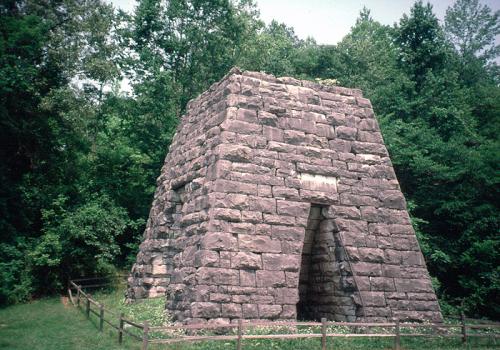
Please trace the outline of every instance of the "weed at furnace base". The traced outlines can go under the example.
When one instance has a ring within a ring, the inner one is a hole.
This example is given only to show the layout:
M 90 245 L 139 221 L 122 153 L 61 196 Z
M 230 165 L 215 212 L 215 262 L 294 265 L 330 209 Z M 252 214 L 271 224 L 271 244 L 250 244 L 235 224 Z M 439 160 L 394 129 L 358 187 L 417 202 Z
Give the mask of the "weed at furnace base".
M 325 318 L 340 321 L 430 320 L 440 322 L 442 318 L 428 272 L 406 209 L 406 204 L 397 180 L 370 103 L 359 90 L 320 85 L 316 83 L 252 72 L 242 72 L 234 67 L 223 79 L 190 103 L 174 137 L 159 178 L 144 238 L 129 278 L 128 299 L 137 299 L 167 295 L 167 309 L 182 323 L 209 322 L 223 323 L 238 319 L 288 320 Z

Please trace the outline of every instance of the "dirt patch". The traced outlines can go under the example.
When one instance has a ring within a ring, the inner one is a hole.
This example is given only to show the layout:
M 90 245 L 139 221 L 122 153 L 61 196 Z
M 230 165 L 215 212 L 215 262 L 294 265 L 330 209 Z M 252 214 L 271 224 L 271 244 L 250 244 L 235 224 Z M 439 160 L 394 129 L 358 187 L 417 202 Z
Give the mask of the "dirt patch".
M 69 298 L 65 296 L 61 296 L 60 300 L 62 304 L 63 304 L 65 308 L 68 308 L 70 303 L 69 302 Z

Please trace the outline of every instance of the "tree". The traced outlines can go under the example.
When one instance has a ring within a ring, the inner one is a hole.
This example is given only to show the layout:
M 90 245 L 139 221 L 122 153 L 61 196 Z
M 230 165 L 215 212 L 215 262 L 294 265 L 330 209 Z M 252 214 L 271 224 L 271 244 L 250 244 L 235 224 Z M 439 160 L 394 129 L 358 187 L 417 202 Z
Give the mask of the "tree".
M 404 14 L 400 21 L 395 34 L 395 42 L 399 49 L 399 58 L 401 65 L 415 82 L 417 91 L 419 90 L 426 73 L 433 70 L 438 70 L 442 68 L 445 62 L 446 54 L 446 46 L 444 34 L 439 24 L 438 20 L 432 11 L 432 6 L 428 3 L 425 5 L 419 0 L 412 7 L 409 15 Z
M 243 55 L 239 57 L 238 65 L 245 69 L 258 71 L 262 71 L 279 76 L 288 76 L 296 74 L 296 67 L 294 62 L 297 57 L 298 50 L 303 44 L 295 34 L 293 28 L 289 27 L 282 23 L 273 20 L 269 25 L 260 27 L 253 38 L 247 44 Z
M 406 100 L 410 107 L 407 115 L 399 120 L 382 116 L 381 125 L 393 162 L 404 192 L 413 205 L 412 215 L 422 223 L 419 227 L 422 236 L 425 241 L 424 250 L 431 273 L 438 277 L 441 286 L 440 297 L 455 304 L 463 303 L 465 310 L 471 314 L 498 315 L 498 304 L 491 302 L 498 291 L 498 272 L 494 270 L 498 260 L 498 238 L 491 232 L 497 232 L 499 221 L 495 172 L 496 165 L 491 161 L 498 141 L 484 136 L 480 113 L 484 113 L 470 97 L 472 85 L 464 83 L 461 67 L 461 58 L 446 41 L 443 31 L 432 12 L 431 6 L 417 2 L 412 9 L 409 16 L 404 15 L 396 29 L 395 42 L 398 47 L 400 67 L 414 83 L 415 88 L 410 90 Z M 483 77 L 490 75 L 482 64 L 481 68 Z M 496 93 L 498 87 L 488 84 L 490 91 Z M 486 251 L 482 242 L 487 242 L 492 251 Z
M 380 116 L 391 116 L 401 117 L 408 115 L 410 106 L 407 100 L 408 91 L 413 89 L 414 84 L 398 66 L 398 48 L 392 43 L 395 29 L 383 25 L 373 19 L 368 9 L 364 8 L 361 12 L 350 32 L 343 39 L 332 53 L 332 60 L 331 77 L 339 80 L 341 85 L 363 89 L 364 94 L 370 98 L 375 108 L 375 112 Z
M 499 74 L 498 65 L 495 60 L 500 52 L 500 46 L 495 44 L 495 37 L 500 34 L 500 10 L 493 13 L 490 8 L 485 5 L 480 5 L 477 0 L 459 0 L 447 10 L 445 18 L 445 31 L 448 39 L 453 45 L 459 57 L 458 64 L 460 81 L 468 90 L 467 99 L 472 108 L 476 119 L 481 129 L 481 134 L 488 135 L 489 139 L 494 139 L 499 126 L 498 109 L 498 90 Z
M 63 1 L 45 2 L 26 0 L 13 0 L 1 3 L 0 40 L 0 137 L 2 143 L 0 150 L 0 194 L 0 222 L 2 251 L 0 263 L 3 269 L 2 276 L 7 283 L 0 291 L 0 302 L 22 300 L 50 286 L 44 285 L 44 276 L 33 269 L 33 261 L 26 252 L 33 250 L 39 240 L 44 241 L 46 237 L 41 211 L 61 195 L 68 199 L 68 206 L 74 205 L 81 197 L 79 186 L 82 174 L 88 169 L 82 156 L 88 149 L 87 131 L 91 121 L 85 118 L 93 115 L 92 105 L 89 100 L 82 99 L 80 93 L 84 90 L 70 83 L 89 79 L 109 82 L 118 72 L 108 60 L 108 36 L 113 9 L 99 0 L 80 2 Z M 16 294 L 16 284 L 26 287 L 23 293 Z
M 452 6 L 447 9 L 445 19 L 445 30 L 448 38 L 457 49 L 463 59 L 469 61 L 472 57 L 476 57 L 486 61 L 494 59 L 499 54 L 500 46 L 495 44 L 495 37 L 500 34 L 500 10 L 493 13 L 487 5 L 480 5 L 479 0 L 457 0 Z
M 228 0 L 207 1 L 209 0 L 196 1 L 174 0 L 166 2 L 155 0 L 144 0 L 139 3 L 127 34 L 128 38 L 127 44 L 137 53 L 138 60 L 131 60 L 131 77 L 134 83 L 141 83 L 159 76 L 168 76 L 174 88 L 169 98 L 177 99 L 178 108 L 177 117 L 187 101 L 219 79 L 233 66 L 239 53 L 250 13 L 246 12 L 249 3 L 246 1 L 238 2 L 234 5 Z M 239 18 L 245 19 L 239 22 Z
M 71 210 L 67 209 L 68 205 L 64 197 L 60 197 L 55 200 L 51 207 L 42 211 L 42 218 L 44 222 L 43 235 L 32 250 L 28 254 L 33 266 L 33 273 L 41 278 L 47 292 L 51 290 L 56 292 L 65 286 L 60 284 L 75 276 L 106 275 L 114 271 L 114 260 L 121 250 L 116 241 L 130 222 L 126 212 L 123 208 L 117 207 L 107 195 L 99 195 L 87 199 L 84 203 Z

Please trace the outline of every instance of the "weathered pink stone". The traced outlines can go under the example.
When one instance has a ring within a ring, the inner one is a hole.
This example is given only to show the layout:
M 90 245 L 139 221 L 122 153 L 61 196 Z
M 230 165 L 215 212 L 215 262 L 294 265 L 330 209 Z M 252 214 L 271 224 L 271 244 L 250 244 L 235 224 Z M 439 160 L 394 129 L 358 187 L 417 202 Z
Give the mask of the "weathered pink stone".
M 236 319 L 317 319 L 323 317 L 340 321 L 387 321 L 394 317 L 404 320 L 441 320 L 441 315 L 425 264 L 409 218 L 404 197 L 401 191 L 370 103 L 359 90 L 328 86 L 292 78 L 279 78 L 258 72 L 242 72 L 235 68 L 219 82 L 189 103 L 172 142 L 160 176 L 143 240 L 129 279 L 128 298 L 135 299 L 165 295 L 168 309 L 176 320 L 187 323 L 228 324 Z

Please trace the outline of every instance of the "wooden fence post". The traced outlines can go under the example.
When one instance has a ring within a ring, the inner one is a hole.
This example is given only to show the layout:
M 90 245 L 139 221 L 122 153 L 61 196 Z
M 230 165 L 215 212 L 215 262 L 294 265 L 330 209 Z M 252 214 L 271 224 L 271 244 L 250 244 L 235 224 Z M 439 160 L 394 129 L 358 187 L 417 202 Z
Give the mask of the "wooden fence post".
M 101 304 L 99 304 L 99 316 L 100 320 L 99 327 L 99 331 L 101 332 L 103 331 L 104 321 L 104 306 Z
M 87 294 L 86 299 L 86 314 L 87 318 L 90 318 L 90 294 Z
M 80 305 L 80 288 L 78 285 L 77 292 L 77 307 L 81 306 Z
M 124 317 L 124 313 L 120 313 L 119 320 L 118 338 L 118 341 L 120 345 L 122 344 L 123 336 L 123 331 L 124 323 L 123 319 Z
M 461 312 L 461 322 L 462 338 L 462 342 L 465 344 L 467 341 L 467 336 L 466 325 L 465 316 L 463 312 Z
M 237 350 L 241 350 L 242 346 L 241 341 L 242 343 L 242 331 L 243 333 L 242 326 L 242 320 L 240 319 L 238 319 L 238 323 L 237 334 L 238 338 L 237 339 Z
M 322 350 L 326 350 L 326 335 L 327 327 L 326 322 L 327 322 L 326 318 L 321 318 L 321 324 L 322 340 L 321 345 L 322 343 Z
M 399 319 L 396 319 L 395 322 L 395 338 L 394 349 L 396 350 L 400 350 L 400 323 Z
M 143 336 L 143 341 L 141 350 L 147 350 L 148 348 L 148 343 L 149 327 L 149 323 L 148 321 L 144 321 Z

